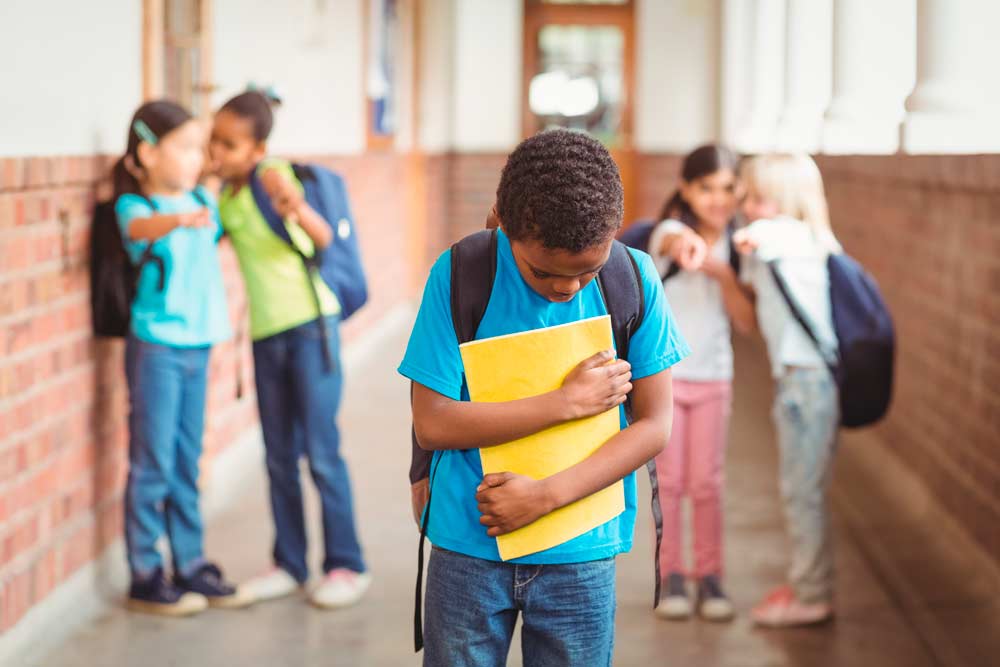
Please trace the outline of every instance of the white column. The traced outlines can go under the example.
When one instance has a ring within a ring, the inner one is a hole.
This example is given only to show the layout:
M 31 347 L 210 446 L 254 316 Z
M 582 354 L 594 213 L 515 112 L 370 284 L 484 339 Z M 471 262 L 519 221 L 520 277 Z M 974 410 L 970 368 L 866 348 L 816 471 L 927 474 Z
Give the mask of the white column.
M 751 85 L 750 78 L 751 68 L 750 59 L 752 40 L 753 3 L 746 0 L 723 0 L 721 28 L 721 53 L 722 57 L 720 82 L 721 108 L 721 139 L 729 145 L 735 145 L 740 127 L 749 107 Z
M 741 152 L 754 153 L 769 151 L 775 147 L 776 133 L 784 99 L 785 29 L 786 0 L 747 0 L 747 4 L 752 4 L 752 27 L 750 62 L 752 67 L 749 78 L 749 106 L 735 138 L 735 148 Z
M 899 127 L 904 115 L 903 100 L 913 86 L 915 67 L 915 0 L 835 0 L 834 8 L 833 67 L 833 98 L 825 119 L 822 140 L 823 152 L 835 154 L 876 154 L 897 152 L 899 144 Z
M 977 0 L 918 0 L 917 85 L 905 104 L 908 111 L 903 134 L 904 149 L 911 153 L 967 153 L 1000 151 L 1000 75 L 997 70 L 1000 59 L 1000 43 L 994 34 L 1000 22 L 1000 3 Z
M 815 152 L 819 149 L 824 114 L 831 97 L 832 75 L 832 0 L 788 0 L 785 69 L 785 105 L 780 118 L 777 135 L 777 149 L 785 151 Z

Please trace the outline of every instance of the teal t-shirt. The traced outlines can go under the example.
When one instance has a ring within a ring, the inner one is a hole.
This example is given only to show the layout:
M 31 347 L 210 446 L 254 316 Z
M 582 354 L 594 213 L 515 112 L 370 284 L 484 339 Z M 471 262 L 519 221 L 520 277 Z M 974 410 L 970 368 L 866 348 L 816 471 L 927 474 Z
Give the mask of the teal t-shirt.
M 217 204 L 209 192 L 200 186 L 198 191 L 209 204 L 213 225 L 197 228 L 178 228 L 153 242 L 153 253 L 163 259 L 164 289 L 159 290 L 160 270 L 157 262 L 148 262 L 140 274 L 131 313 L 131 331 L 139 339 L 147 342 L 178 347 L 195 347 L 208 346 L 227 339 L 231 333 L 221 268 L 217 250 L 217 240 L 221 233 Z M 155 211 L 144 197 L 130 194 L 123 195 L 116 201 L 115 210 L 129 256 L 136 263 L 149 242 L 129 240 L 128 229 L 130 221 L 159 214 L 171 214 L 193 211 L 203 207 L 192 192 L 177 196 L 152 196 Z
M 475 498 L 476 488 L 483 478 L 479 449 L 436 451 L 431 468 L 432 501 L 428 527 L 428 538 L 439 547 L 485 560 L 500 561 L 495 539 L 487 536 Z M 422 301 L 399 373 L 453 400 L 469 400 L 457 338 L 452 323 L 450 299 L 451 267 L 449 250 L 436 261 L 428 279 Z M 595 279 L 568 302 L 553 303 L 536 293 L 523 279 L 515 263 L 507 237 L 499 231 L 497 271 L 489 303 L 475 338 L 480 339 L 560 325 L 608 313 Z M 640 268 L 645 298 L 644 320 L 630 340 L 628 359 L 635 380 L 666 370 L 690 353 L 678 330 L 650 256 L 630 249 Z M 634 472 L 625 477 L 625 511 L 616 518 L 561 545 L 510 562 L 528 564 L 551 564 L 585 562 L 610 557 L 631 549 L 636 515 L 636 481 Z M 621 410 L 622 427 L 627 424 Z

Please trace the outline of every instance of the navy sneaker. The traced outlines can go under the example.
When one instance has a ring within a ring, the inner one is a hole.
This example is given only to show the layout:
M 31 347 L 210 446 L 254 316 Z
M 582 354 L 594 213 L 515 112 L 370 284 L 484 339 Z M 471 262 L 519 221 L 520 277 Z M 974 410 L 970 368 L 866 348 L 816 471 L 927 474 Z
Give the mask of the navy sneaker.
M 734 607 L 722 589 L 720 579 L 717 575 L 709 575 L 700 579 L 698 586 L 698 612 L 701 617 L 707 620 L 721 622 L 731 620 L 734 616 Z
M 162 569 L 158 568 L 149 578 L 132 580 L 126 605 L 128 609 L 143 613 L 176 617 L 192 615 L 204 610 L 209 606 L 206 597 L 198 593 L 184 590 L 176 586 L 165 577 Z
M 655 610 L 656 615 L 669 620 L 683 620 L 689 618 L 692 612 L 691 604 L 687 593 L 685 576 L 680 573 L 669 573 L 662 586 L 661 600 Z
M 174 583 L 181 589 L 199 594 L 207 599 L 208 605 L 219 608 L 228 608 L 232 609 L 246 607 L 255 601 L 250 592 L 227 582 L 224 577 L 219 567 L 214 564 L 207 562 L 198 567 L 190 577 L 184 577 L 179 573 L 175 574 Z

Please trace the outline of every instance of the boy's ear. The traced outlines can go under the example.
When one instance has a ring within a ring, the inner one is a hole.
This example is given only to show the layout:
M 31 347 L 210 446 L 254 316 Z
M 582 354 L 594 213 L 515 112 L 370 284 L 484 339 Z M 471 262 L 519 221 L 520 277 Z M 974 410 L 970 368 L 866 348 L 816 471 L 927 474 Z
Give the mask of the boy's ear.
M 502 223 L 497 213 L 496 209 L 496 205 L 494 204 L 487 215 L 486 220 L 486 229 L 491 229 L 502 228 Z

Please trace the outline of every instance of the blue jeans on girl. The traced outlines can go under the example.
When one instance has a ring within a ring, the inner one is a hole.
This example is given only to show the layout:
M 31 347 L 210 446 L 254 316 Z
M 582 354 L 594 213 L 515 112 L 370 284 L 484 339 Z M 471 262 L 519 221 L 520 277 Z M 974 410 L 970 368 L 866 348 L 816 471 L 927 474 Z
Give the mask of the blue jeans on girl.
M 323 572 L 344 568 L 357 572 L 366 571 L 355 526 L 350 482 L 346 464 L 340 455 L 340 436 L 336 418 L 341 398 L 343 379 L 339 357 L 339 318 L 329 316 L 326 321 L 327 341 L 323 341 L 321 328 L 317 320 L 253 343 L 257 397 L 266 453 L 266 464 L 270 482 L 270 498 L 275 527 L 274 562 L 300 582 L 305 582 L 309 574 L 306 558 L 307 541 L 298 463 L 301 456 L 305 455 L 320 497 L 325 551 Z M 322 344 L 329 345 L 333 368 L 326 368 Z
M 129 427 L 129 471 L 125 497 L 125 535 L 129 565 L 134 579 L 145 579 L 162 565 L 162 557 L 155 545 L 164 532 L 168 536 L 174 568 L 187 576 L 203 563 L 203 530 L 197 485 L 204 424 L 206 379 L 210 347 L 181 348 L 149 343 L 130 336 L 126 342 L 126 372 L 130 404 Z
M 789 370 L 778 380 L 773 414 L 778 434 L 780 461 L 780 485 L 792 548 L 792 560 L 789 578 L 798 599 L 805 603 L 827 603 L 832 601 L 834 580 L 833 550 L 827 494 L 836 446 L 839 423 L 839 403 L 837 386 L 827 368 L 798 368 Z

